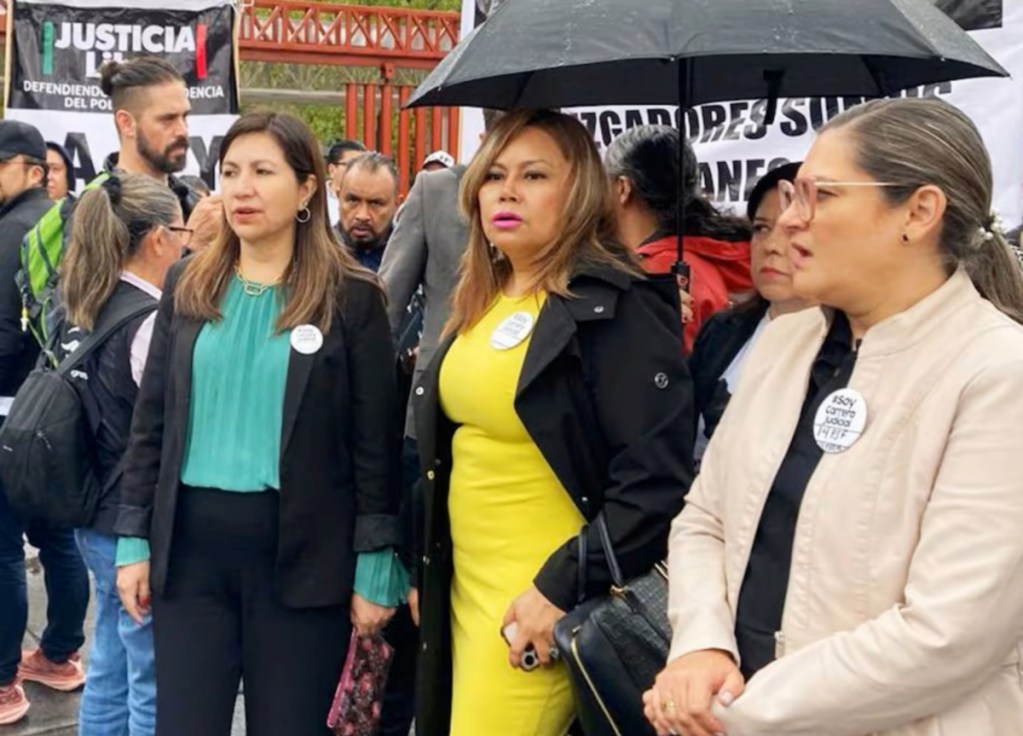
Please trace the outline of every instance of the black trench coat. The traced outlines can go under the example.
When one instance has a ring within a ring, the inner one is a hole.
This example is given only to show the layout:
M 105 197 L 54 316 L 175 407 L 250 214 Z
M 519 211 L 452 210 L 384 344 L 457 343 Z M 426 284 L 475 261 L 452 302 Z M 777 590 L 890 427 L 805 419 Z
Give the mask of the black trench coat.
M 583 516 L 590 522 L 603 511 L 624 576 L 629 578 L 647 571 L 666 555 L 669 530 L 692 480 L 693 386 L 683 359 L 677 289 L 673 280 L 647 280 L 608 268 L 578 274 L 569 284 L 575 299 L 550 295 L 538 318 L 519 380 L 514 406 L 523 424 Z M 447 505 L 455 425 L 439 410 L 438 372 L 454 337 L 447 337 L 414 391 L 415 413 L 421 461 L 426 478 L 416 541 L 421 587 L 421 644 L 417 701 L 417 732 L 426 736 L 448 736 L 451 695 L 450 589 L 452 578 L 452 546 Z M 579 602 L 577 541 L 573 536 L 554 552 L 538 572 L 533 582 L 549 600 L 563 610 L 571 610 Z M 595 531 L 588 541 L 586 598 L 607 594 L 611 582 Z

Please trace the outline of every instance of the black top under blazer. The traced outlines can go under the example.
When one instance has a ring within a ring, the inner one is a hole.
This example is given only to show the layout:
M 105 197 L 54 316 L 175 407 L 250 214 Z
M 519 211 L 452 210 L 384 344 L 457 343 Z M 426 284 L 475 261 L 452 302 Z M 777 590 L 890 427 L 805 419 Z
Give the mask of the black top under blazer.
M 399 544 L 399 525 L 401 417 L 394 380 L 392 343 L 382 292 L 374 283 L 347 277 L 336 316 L 320 350 L 310 355 L 290 351 L 284 401 L 280 466 L 280 513 L 275 585 L 284 606 L 303 608 L 346 604 L 352 592 L 356 554 Z M 204 322 L 177 314 L 173 302 L 176 283 L 188 260 L 171 268 L 156 318 L 149 355 L 136 406 L 116 528 L 118 535 L 149 538 L 151 550 L 151 586 L 158 595 L 165 592 L 188 423 L 193 347 Z

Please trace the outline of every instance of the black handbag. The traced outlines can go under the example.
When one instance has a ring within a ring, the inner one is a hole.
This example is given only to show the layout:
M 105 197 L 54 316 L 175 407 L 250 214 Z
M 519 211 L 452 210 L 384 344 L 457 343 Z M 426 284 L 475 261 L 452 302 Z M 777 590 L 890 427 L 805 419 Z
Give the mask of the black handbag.
M 570 674 L 575 699 L 578 722 L 586 736 L 634 736 L 656 733 L 643 714 L 642 694 L 653 685 L 656 676 L 665 666 L 670 646 L 671 630 L 667 615 L 667 567 L 660 562 L 649 572 L 627 582 L 623 580 L 603 514 L 594 519 L 613 583 L 608 596 L 585 601 L 587 545 L 585 527 L 579 536 L 579 586 L 580 604 L 557 624 L 554 631 L 555 642 Z

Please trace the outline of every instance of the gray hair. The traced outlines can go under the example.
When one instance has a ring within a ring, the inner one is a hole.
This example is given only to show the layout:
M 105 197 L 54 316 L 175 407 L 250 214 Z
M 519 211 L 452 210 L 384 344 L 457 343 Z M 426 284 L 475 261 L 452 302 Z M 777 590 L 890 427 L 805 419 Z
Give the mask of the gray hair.
M 992 212 L 993 179 L 991 161 L 980 134 L 972 121 L 956 107 L 937 99 L 904 98 L 875 100 L 852 108 L 832 120 L 821 131 L 845 128 L 855 141 L 857 166 L 877 181 L 893 182 L 900 186 L 883 188 L 882 193 L 893 206 L 903 203 L 922 186 L 931 185 L 940 188 L 948 199 L 939 243 L 949 272 L 962 265 L 983 297 L 1017 322 L 1023 323 L 1023 271 L 1013 256 Z
M 679 145 L 682 145 L 683 185 L 685 212 L 684 235 L 712 237 L 732 241 L 748 240 L 750 236 L 749 224 L 744 220 L 721 213 L 700 192 L 698 162 L 690 143 L 673 128 L 665 126 L 647 125 L 632 128 L 618 136 L 607 149 L 604 160 L 605 168 L 611 181 L 623 176 L 630 181 L 633 193 L 651 212 L 662 231 L 676 235 L 678 228 Z
M 399 175 L 397 166 L 394 159 L 390 156 L 374 151 L 370 151 L 361 154 L 350 161 L 347 171 L 350 172 L 357 169 L 365 170 L 371 173 L 374 173 L 381 169 L 385 170 L 391 175 L 394 185 L 396 195 L 399 188 Z

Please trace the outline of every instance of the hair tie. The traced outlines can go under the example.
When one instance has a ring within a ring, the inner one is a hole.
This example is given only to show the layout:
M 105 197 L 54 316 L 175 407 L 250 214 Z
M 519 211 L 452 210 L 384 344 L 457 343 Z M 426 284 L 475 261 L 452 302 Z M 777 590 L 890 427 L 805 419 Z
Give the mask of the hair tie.
M 995 213 L 990 213 L 984 220 L 978 231 L 978 247 L 989 243 L 995 240 L 996 235 L 1004 239 L 1005 237 L 1005 227 L 1000 217 Z
M 122 183 L 119 177 L 115 175 L 110 175 L 101 185 L 107 193 L 112 205 L 120 205 L 122 198 Z
M 146 220 L 131 220 L 127 225 L 131 242 L 135 244 L 139 242 L 152 230 L 156 227 L 156 223 Z

